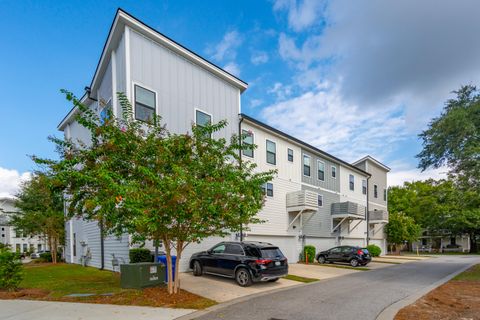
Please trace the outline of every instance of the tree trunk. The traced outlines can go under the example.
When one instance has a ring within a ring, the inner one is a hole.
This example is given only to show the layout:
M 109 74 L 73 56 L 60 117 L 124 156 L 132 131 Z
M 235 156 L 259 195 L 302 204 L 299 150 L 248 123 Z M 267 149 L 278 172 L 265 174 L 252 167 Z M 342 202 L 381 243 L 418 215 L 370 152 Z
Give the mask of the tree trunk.
M 181 257 L 181 256 L 183 249 L 183 241 L 177 241 L 177 253 L 175 267 L 175 275 L 174 288 L 174 292 L 175 294 L 178 293 L 180 287 L 179 270 L 179 264 Z
M 55 264 L 57 263 L 57 255 L 56 250 L 57 252 L 56 244 L 56 240 L 54 236 L 51 237 L 52 241 L 51 254 L 52 259 L 52 263 Z
M 53 246 L 52 241 L 53 243 L 53 240 L 51 236 L 52 235 L 48 235 L 47 237 L 48 241 L 48 244 L 50 249 L 50 253 L 52 261 L 52 263 L 54 263 Z
M 172 273 L 172 268 L 171 249 L 171 243 L 169 239 L 165 237 L 164 237 L 163 241 L 164 241 L 166 255 L 167 261 L 167 275 L 168 279 L 167 286 L 168 292 L 169 294 L 173 294 L 173 290 Z

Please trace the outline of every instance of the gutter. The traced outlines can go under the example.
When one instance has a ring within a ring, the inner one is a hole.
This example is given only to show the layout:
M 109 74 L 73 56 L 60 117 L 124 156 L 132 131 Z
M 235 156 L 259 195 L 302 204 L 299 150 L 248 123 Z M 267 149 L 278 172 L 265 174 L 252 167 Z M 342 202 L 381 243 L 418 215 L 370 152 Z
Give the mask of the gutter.
M 104 232 L 103 219 L 102 219 L 99 224 L 100 224 L 100 245 L 101 261 L 101 265 L 100 270 L 103 270 L 104 268 L 105 263 L 104 254 Z
M 242 136 L 242 132 L 241 125 L 244 119 L 241 113 L 239 116 L 238 131 L 239 136 L 239 140 L 240 146 L 243 142 L 241 137 Z M 244 225 L 240 224 L 240 242 L 243 242 L 243 226 Z M 243 165 L 242 164 L 242 149 L 239 149 L 239 166 Z
M 369 180 L 371 177 L 372 176 L 368 176 L 367 179 L 367 183 L 366 204 L 366 233 L 367 231 L 366 240 L 366 244 L 368 247 L 370 238 L 369 235 Z

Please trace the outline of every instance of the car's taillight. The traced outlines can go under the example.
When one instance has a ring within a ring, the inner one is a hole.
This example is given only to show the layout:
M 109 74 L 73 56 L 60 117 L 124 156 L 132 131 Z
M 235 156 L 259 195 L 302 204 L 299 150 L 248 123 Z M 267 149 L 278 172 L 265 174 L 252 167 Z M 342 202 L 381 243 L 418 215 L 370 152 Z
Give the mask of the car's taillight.
M 256 262 L 256 264 L 261 265 L 266 265 L 271 262 L 273 261 L 269 259 L 258 259 L 254 262 Z
M 360 248 L 357 252 L 358 255 L 363 255 L 364 253 Z

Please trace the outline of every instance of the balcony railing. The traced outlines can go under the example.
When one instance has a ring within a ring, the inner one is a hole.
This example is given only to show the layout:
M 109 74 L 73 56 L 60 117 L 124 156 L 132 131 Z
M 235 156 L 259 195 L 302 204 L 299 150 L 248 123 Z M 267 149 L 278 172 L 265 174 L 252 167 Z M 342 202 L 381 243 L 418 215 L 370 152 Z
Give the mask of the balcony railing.
M 332 218 L 337 218 L 335 217 L 341 218 L 348 217 L 356 219 L 365 219 L 365 217 L 366 207 L 353 202 L 347 201 L 348 202 L 334 203 L 332 204 L 331 209 Z
M 381 222 L 388 222 L 389 216 L 388 217 L 388 212 L 384 210 L 376 210 L 372 211 L 369 211 L 369 221 L 370 223 Z
M 307 210 L 305 209 L 312 210 L 318 210 L 318 194 L 314 192 L 306 190 L 301 190 L 299 191 L 291 192 L 286 194 L 286 206 L 288 211 L 294 211 Z

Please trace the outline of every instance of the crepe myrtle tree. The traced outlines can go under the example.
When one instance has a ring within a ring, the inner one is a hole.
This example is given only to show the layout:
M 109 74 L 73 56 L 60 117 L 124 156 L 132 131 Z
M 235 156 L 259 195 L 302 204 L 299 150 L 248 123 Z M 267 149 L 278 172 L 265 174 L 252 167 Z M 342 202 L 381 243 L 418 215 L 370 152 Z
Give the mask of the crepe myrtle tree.
M 191 133 L 181 134 L 170 133 L 162 126 L 160 117 L 155 117 L 146 122 L 134 121 L 131 104 L 122 93 L 117 94 L 123 111 L 121 117 L 115 118 L 110 109 L 105 119 L 100 119 L 96 113 L 80 102 L 73 94 L 66 92 L 67 98 L 80 110 L 76 120 L 91 132 L 91 142 L 87 145 L 78 142 L 52 138 L 62 156 L 60 161 L 37 159 L 40 163 L 48 164 L 64 183 L 68 195 L 68 216 L 79 216 L 86 219 L 99 221 L 105 231 L 117 235 L 127 232 L 132 235 L 135 241 L 163 240 L 167 257 L 168 293 L 177 293 L 180 287 L 178 273 L 183 250 L 190 244 L 211 236 L 220 236 L 239 230 L 242 225 L 262 222 L 255 216 L 265 202 L 262 186 L 273 178 L 275 171 L 259 172 L 253 163 L 240 161 L 240 151 L 253 146 L 241 143 L 244 137 L 233 135 L 230 140 L 211 138 L 228 124 L 224 121 L 200 127 L 192 125 Z M 175 279 L 172 275 L 172 255 L 177 254 Z

